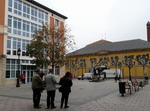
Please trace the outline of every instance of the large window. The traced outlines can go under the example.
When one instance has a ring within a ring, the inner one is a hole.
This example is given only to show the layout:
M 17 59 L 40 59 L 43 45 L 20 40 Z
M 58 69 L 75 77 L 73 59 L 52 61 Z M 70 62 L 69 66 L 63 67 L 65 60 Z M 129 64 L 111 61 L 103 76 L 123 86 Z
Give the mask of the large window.
M 12 0 L 9 0 L 8 3 L 8 11 L 11 12 L 12 12 Z
M 8 16 L 8 27 L 7 31 L 10 33 L 16 34 L 17 35 L 21 35 L 27 37 L 29 37 L 33 38 L 33 35 L 36 30 L 41 29 L 42 29 L 42 25 L 38 25 L 24 20 L 14 17 L 10 16 Z M 13 28 L 13 32 L 12 30 Z
M 30 6 L 28 4 L 24 3 L 23 4 L 23 17 L 30 18 Z
M 37 22 L 42 23 L 48 24 L 48 14 L 45 12 L 36 8 L 25 3 L 20 0 L 8 0 L 8 11 L 11 12 L 12 12 L 20 16 L 22 16 L 29 19 Z
M 38 11 L 37 13 L 38 9 L 37 8 L 31 7 L 31 19 L 35 21 L 37 21 L 37 15 Z
M 29 31 L 30 33 L 30 22 L 26 22 L 28 21 L 23 20 L 23 34 L 21 35 L 28 37 L 30 36 Z
M 15 17 L 13 19 L 13 33 L 19 35 L 21 35 L 21 31 L 22 27 L 21 29 L 22 25 L 22 20 Z
M 28 56 L 26 54 L 26 50 L 28 43 L 29 45 L 29 40 L 26 40 L 12 37 L 8 36 L 7 39 L 7 54 L 10 55 L 17 55 L 17 51 L 19 47 L 20 48 L 22 53 L 21 55 L 24 56 Z
M 11 33 L 12 33 L 12 16 L 8 16 L 8 32 Z
M 21 15 L 22 13 L 22 2 L 19 0 L 14 0 L 14 13 L 18 15 Z
M 6 78 L 16 78 L 18 68 L 17 63 L 18 62 L 17 59 L 7 59 L 6 62 Z

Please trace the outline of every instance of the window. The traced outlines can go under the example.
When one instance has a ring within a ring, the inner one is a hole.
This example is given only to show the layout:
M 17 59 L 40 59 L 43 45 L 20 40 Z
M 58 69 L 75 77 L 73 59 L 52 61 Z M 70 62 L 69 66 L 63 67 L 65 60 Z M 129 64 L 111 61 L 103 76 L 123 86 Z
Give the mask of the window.
M 21 24 L 22 20 L 15 17 L 13 19 L 13 29 L 14 27 L 13 32 L 14 34 L 21 35 L 21 28 L 22 30 L 21 26 L 22 28 L 22 22 Z
M 11 49 L 11 38 L 9 36 L 7 39 L 7 48 L 10 49 Z
M 6 78 L 10 78 L 10 70 L 8 71 L 6 71 Z
M 92 58 L 90 59 L 91 63 L 91 67 L 94 67 L 96 63 L 96 58 Z
M 8 3 L 8 11 L 11 12 L 12 12 L 12 0 L 9 0 Z
M 36 30 L 37 30 L 38 27 L 39 26 L 33 23 L 31 23 L 31 36 L 33 39 L 33 35 Z
M 14 3 L 14 13 L 18 15 L 21 15 L 22 13 L 22 2 L 18 0 L 15 0 Z
M 86 63 L 85 59 L 81 59 L 80 62 L 80 67 L 82 68 L 86 67 Z
M 12 16 L 8 16 L 8 32 L 11 33 L 12 31 Z
M 16 76 L 18 68 L 17 65 L 18 67 L 17 62 L 17 60 L 15 59 L 6 59 L 6 76 L 4 77 L 9 78 L 16 78 Z
M 59 20 L 55 19 L 55 27 L 59 27 Z
M 23 36 L 30 37 L 30 32 L 29 34 L 30 28 L 30 22 L 28 22 L 24 20 L 23 21 L 23 30 L 22 34 Z
M 10 55 L 11 55 L 11 50 L 7 50 L 7 54 Z
M 23 3 L 23 17 L 30 18 L 30 6 L 25 3 Z
M 32 7 L 31 8 L 31 20 L 37 21 L 37 10 L 39 9 Z
M 59 66 L 55 66 L 55 75 L 60 75 L 60 67 Z

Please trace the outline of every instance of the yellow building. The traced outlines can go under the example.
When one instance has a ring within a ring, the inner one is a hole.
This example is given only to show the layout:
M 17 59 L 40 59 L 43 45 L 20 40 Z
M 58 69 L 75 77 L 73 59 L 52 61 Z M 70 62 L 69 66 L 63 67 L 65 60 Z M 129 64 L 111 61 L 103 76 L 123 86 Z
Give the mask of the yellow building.
M 69 71 L 76 77 L 83 74 L 83 73 L 88 72 L 93 67 L 102 67 L 104 66 L 109 69 L 117 69 L 121 70 L 123 79 L 124 78 L 131 78 L 129 77 L 136 78 L 143 78 L 146 76 L 150 77 L 150 56 L 149 58 L 150 52 L 150 42 L 144 40 L 138 39 L 133 39 L 135 40 L 131 40 L 116 42 L 110 42 L 105 40 L 101 40 L 94 43 L 88 45 L 83 48 L 82 48 L 67 55 L 68 59 L 66 66 L 66 70 Z

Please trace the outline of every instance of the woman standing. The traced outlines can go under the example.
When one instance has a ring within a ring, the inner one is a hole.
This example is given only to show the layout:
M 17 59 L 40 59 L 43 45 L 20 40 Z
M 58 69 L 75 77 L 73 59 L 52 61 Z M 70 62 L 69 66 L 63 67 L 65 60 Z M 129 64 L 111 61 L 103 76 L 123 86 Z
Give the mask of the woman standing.
M 61 104 L 60 108 L 64 107 L 63 106 L 64 101 L 65 101 L 65 105 L 64 108 L 68 108 L 70 106 L 66 105 L 68 104 L 69 93 L 71 92 L 71 86 L 73 85 L 72 80 L 70 77 L 71 77 L 71 73 L 70 72 L 66 72 L 65 76 L 61 78 L 59 83 L 61 86 L 61 91 L 62 95 L 61 100 Z

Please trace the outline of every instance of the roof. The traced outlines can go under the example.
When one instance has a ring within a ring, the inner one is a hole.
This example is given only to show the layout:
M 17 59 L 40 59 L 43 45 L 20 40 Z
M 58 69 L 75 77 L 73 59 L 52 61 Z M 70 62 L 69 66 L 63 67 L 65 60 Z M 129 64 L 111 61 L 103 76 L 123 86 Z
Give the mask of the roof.
M 103 39 L 89 44 L 86 46 L 93 45 L 106 43 L 110 43 L 110 41 L 104 40 Z
M 95 54 L 100 52 L 101 51 L 107 51 L 111 53 L 114 52 L 130 51 L 136 50 L 140 50 L 149 49 L 150 51 L 150 42 L 144 40 L 138 39 L 133 39 L 135 40 L 130 40 L 115 42 L 110 42 L 102 44 L 90 45 L 87 46 L 78 50 L 68 54 L 67 56 L 73 56 L 86 55 Z
M 28 2 L 37 6 L 39 6 L 39 7 L 44 9 L 52 13 L 57 15 L 58 16 L 63 17 L 61 18 L 67 19 L 67 17 L 49 8 L 33 0 L 25 0 Z

